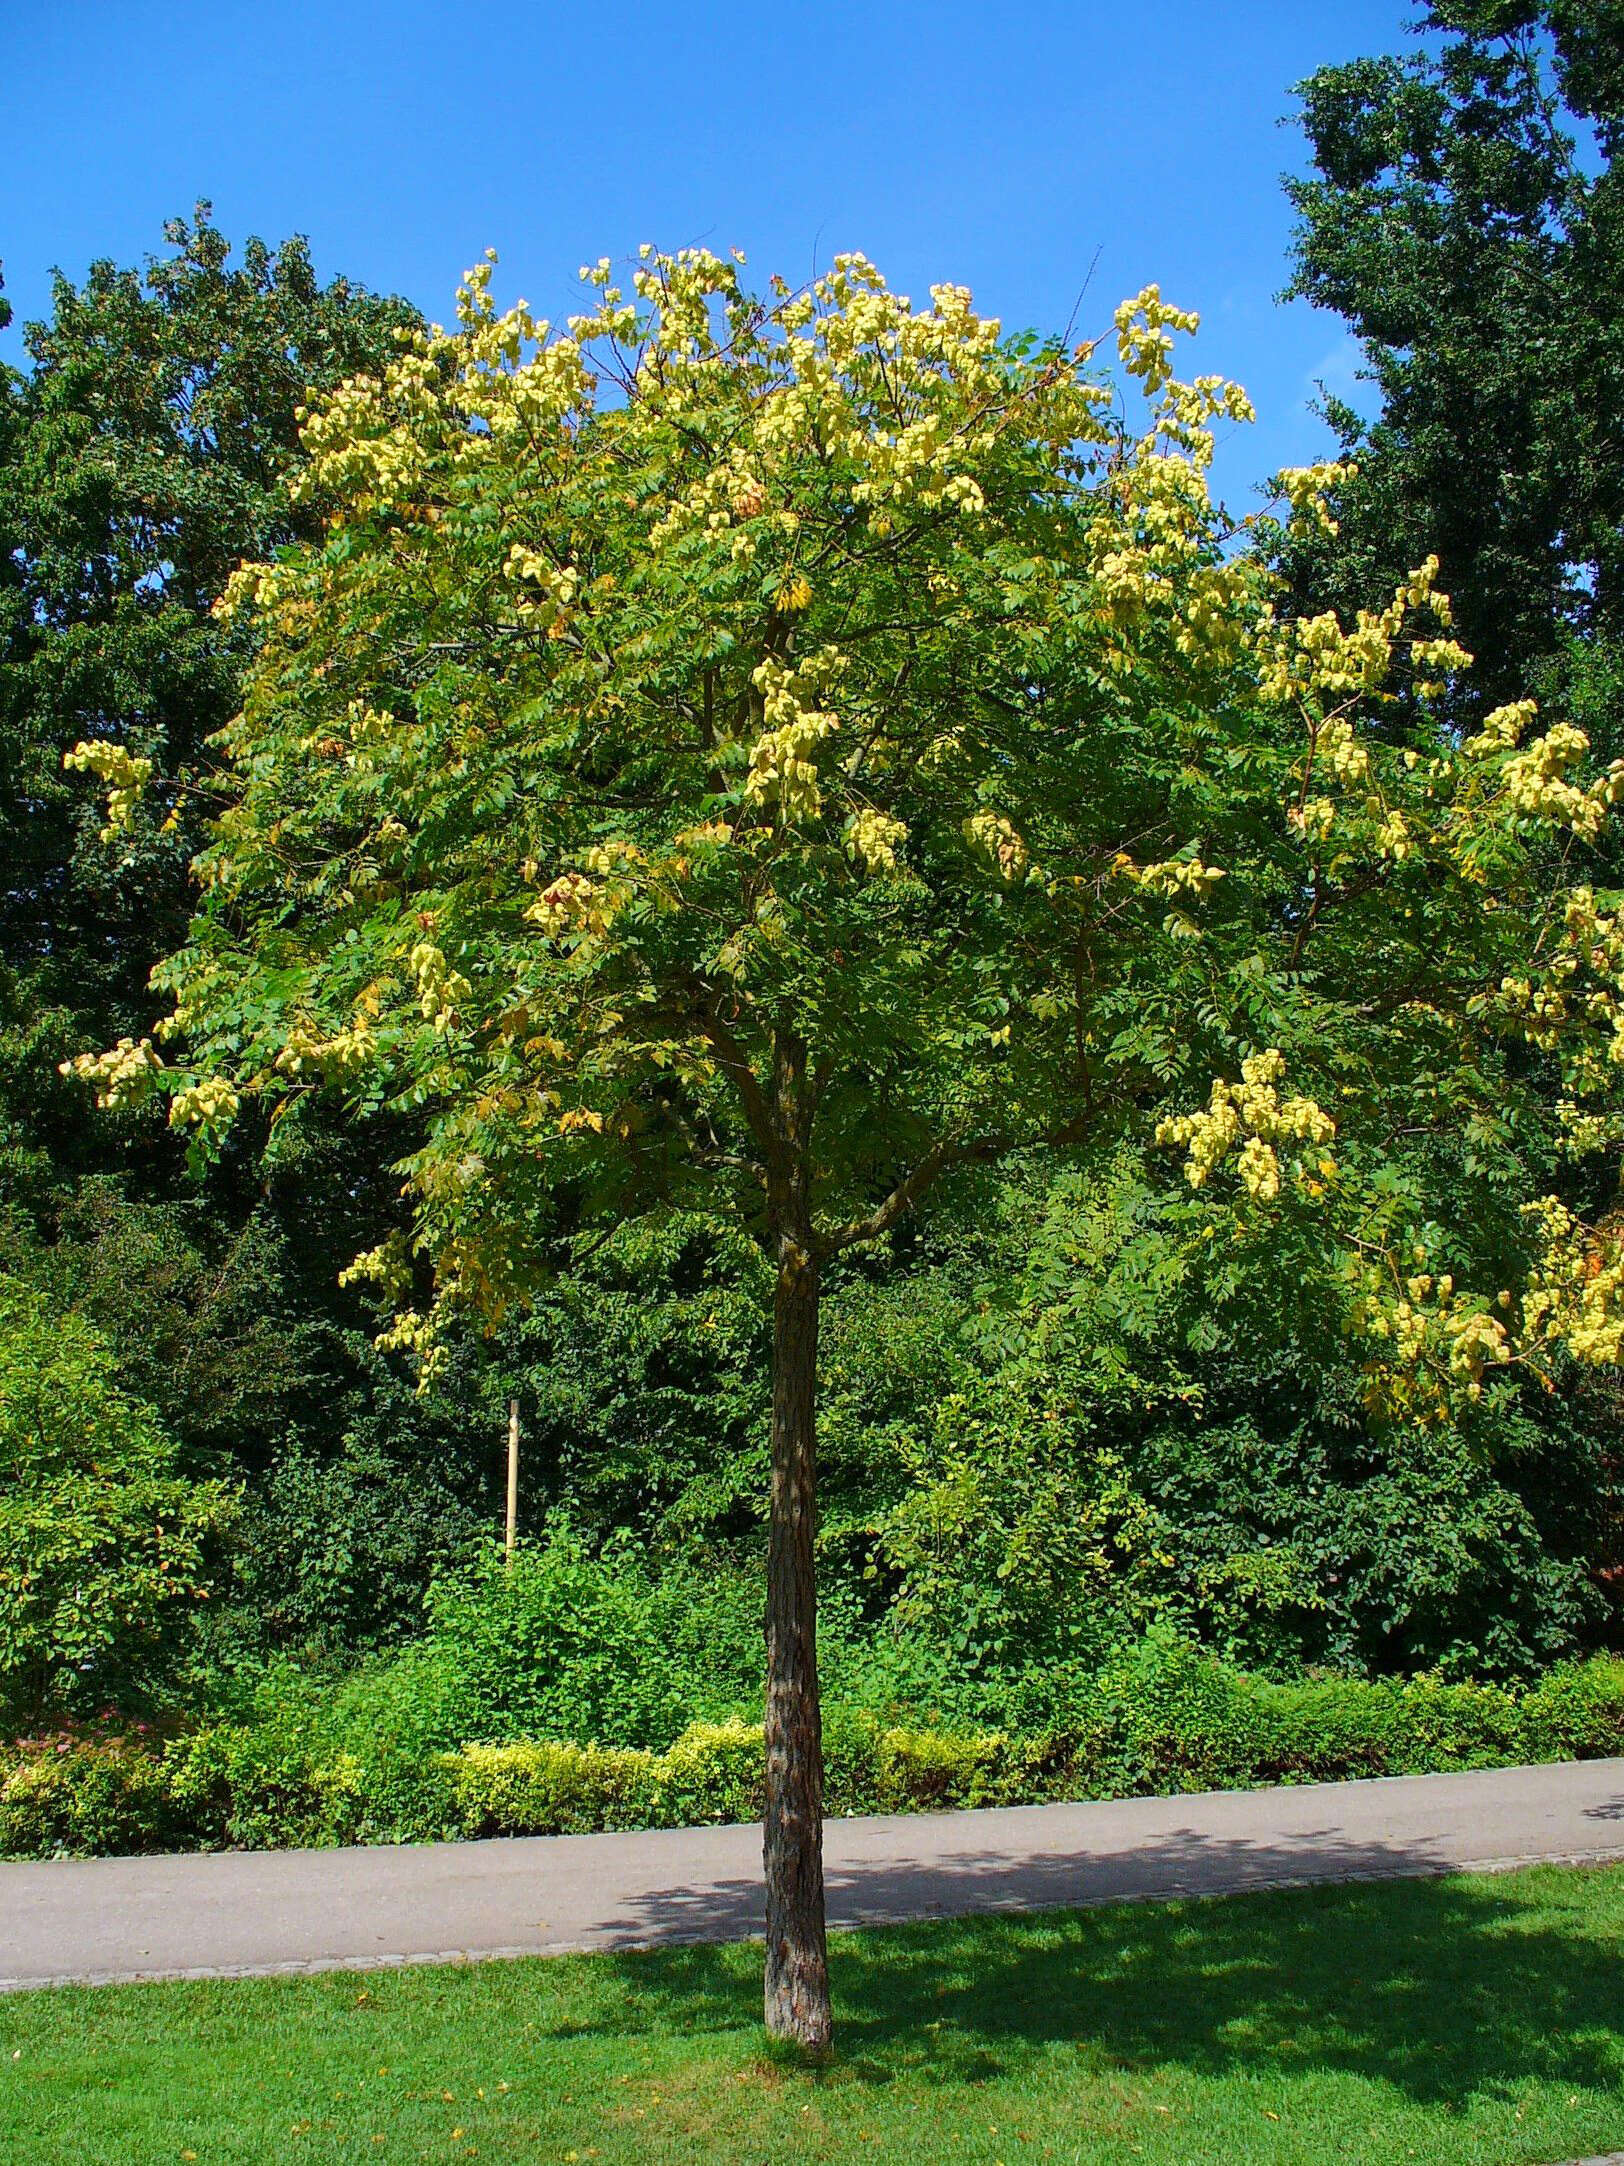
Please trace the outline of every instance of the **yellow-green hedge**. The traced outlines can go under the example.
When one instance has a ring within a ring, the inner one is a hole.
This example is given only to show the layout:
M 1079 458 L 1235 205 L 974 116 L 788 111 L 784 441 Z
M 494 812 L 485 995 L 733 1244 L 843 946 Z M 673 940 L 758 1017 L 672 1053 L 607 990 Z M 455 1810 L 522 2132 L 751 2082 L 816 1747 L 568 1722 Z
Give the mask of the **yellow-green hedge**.
M 918 1811 L 1398 1774 L 1624 1754 L 1624 1662 L 1603 1658 L 1559 1669 L 1522 1693 L 1495 1686 L 1329 1678 L 1276 1684 L 1236 1671 L 1184 1644 L 1151 1642 L 1090 1683 L 1067 1727 L 1039 1737 L 890 1723 L 864 1710 L 831 1709 L 826 1717 L 827 1809 L 834 1814 Z M 760 1725 L 740 1719 L 691 1725 L 664 1752 L 547 1740 L 470 1743 L 453 1752 L 370 1754 L 293 1718 L 282 1724 L 218 1725 L 154 1748 L 134 1740 L 55 1738 L 0 1752 L 0 1856 L 39 1857 L 231 1846 L 257 1848 L 489 1835 L 548 1834 L 754 1820 L 761 1812 L 762 1752 Z

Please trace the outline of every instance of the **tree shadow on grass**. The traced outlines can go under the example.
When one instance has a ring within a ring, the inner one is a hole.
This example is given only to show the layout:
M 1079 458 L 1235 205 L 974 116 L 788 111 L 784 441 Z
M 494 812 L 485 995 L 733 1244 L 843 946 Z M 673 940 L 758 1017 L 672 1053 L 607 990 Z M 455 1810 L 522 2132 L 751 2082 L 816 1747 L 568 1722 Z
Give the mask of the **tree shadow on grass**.
M 976 2082 L 1012 2075 L 1057 2052 L 1076 2051 L 1079 2070 L 1179 2067 L 1204 2076 L 1344 2073 L 1385 2082 L 1415 2102 L 1448 2109 L 1541 2082 L 1624 2094 L 1624 1869 L 1569 1875 L 1371 1880 L 1378 1864 L 1367 1846 L 1343 1861 L 1346 1884 L 1206 1900 L 954 1917 L 832 1939 L 840 2073 L 866 2081 Z M 692 1946 L 617 1957 L 638 2018 L 687 2034 L 737 2030 L 754 2016 L 753 1964 L 742 1950 Z

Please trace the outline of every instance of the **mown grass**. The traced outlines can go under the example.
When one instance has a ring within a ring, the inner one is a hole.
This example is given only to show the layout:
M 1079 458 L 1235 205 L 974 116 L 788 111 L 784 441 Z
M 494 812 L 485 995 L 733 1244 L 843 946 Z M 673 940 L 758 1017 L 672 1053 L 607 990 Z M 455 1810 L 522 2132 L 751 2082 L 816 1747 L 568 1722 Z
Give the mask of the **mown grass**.
M 840 2051 L 823 2071 L 783 2066 L 762 2050 L 756 1949 L 746 1946 L 290 1979 L 52 1991 L 0 1998 L 0 2157 L 19 2166 L 263 2166 L 273 2161 L 762 2162 L 1166 2162 L 1166 2166 L 1429 2162 L 1451 2166 L 1523 2166 L 1624 2146 L 1624 1869 L 1537 1869 L 1522 1873 L 932 1924 L 838 1937 L 834 1949 Z

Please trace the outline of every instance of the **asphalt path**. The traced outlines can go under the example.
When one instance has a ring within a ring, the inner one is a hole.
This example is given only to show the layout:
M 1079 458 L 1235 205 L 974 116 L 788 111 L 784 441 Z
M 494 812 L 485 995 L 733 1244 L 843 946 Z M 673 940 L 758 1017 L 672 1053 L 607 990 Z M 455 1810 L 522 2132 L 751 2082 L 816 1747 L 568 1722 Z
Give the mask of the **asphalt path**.
M 744 1939 L 761 1932 L 760 1829 L 752 1826 L 389 1847 L 0 1864 L 0 1990 L 62 1983 L 316 1971 Z M 837 1927 L 953 1915 L 1213 1895 L 1272 1887 L 1504 1869 L 1527 1863 L 1624 1861 L 1624 1759 L 1562 1765 L 1174 1797 L 830 1821 L 825 1832 L 829 1919 Z

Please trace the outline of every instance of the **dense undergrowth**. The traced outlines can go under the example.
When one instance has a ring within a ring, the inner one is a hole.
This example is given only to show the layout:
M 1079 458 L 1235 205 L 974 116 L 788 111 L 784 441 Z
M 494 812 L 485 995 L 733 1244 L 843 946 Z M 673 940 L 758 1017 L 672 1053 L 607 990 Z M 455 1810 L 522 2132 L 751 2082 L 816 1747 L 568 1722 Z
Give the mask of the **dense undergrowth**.
M 647 1576 L 629 1545 L 597 1556 L 566 1534 L 506 1572 L 495 1558 L 437 1590 L 428 1637 L 343 1675 L 273 1666 L 211 1719 L 129 1729 L 102 1723 L 42 1732 L 0 1753 L 0 1853 L 23 1857 L 235 1846 L 263 1848 L 682 1825 L 757 1818 L 763 1765 L 754 1631 L 744 1582 L 688 1575 Z M 1161 1625 L 1096 1667 L 1048 1664 L 1004 1677 L 1001 1709 L 989 1680 L 959 1677 L 921 1645 L 866 1635 L 854 1610 L 833 1604 L 826 1652 L 828 1807 L 835 1814 L 924 1810 L 1423 1772 L 1624 1753 L 1624 1663 L 1604 1658 L 1556 1667 L 1530 1687 L 1323 1675 L 1275 1682 L 1227 1664 Z
M 219 1481 L 174 1392 L 134 1392 L 134 1320 L 40 1262 L 34 1289 L 0 1281 L 0 1426 L 18 1475 L 0 1507 L 0 1851 L 15 1856 L 421 1839 L 752 1818 L 760 1779 L 762 1373 L 752 1261 L 695 1224 L 606 1249 L 590 1282 L 560 1286 L 510 1346 L 456 1368 L 439 1398 L 415 1403 L 382 1376 L 338 1451 L 292 1439 L 238 1489 Z M 851 1275 L 832 1300 L 825 1359 L 821 1646 L 832 1812 L 891 1811 L 1492 1765 L 1624 1751 L 1624 1675 L 1604 1594 L 1611 1406 L 1503 1393 L 1474 1432 L 1386 1437 L 1362 1416 L 1347 1353 L 1296 1316 L 1289 1350 L 1264 1336 L 1262 1297 L 1241 1283 L 1215 1346 L 1162 1205 L 1130 1177 L 1057 1185 L 1040 1206 L 1016 1186 L 993 1196 L 994 1226 L 1028 1275 L 1003 1291 L 975 1281 L 976 1230 L 939 1222 L 932 1246 Z M 510 1571 L 477 1532 L 490 1507 L 457 1487 L 479 1437 L 501 1434 L 494 1389 L 523 1378 L 526 1440 L 521 1549 Z

